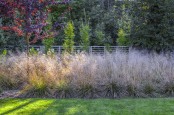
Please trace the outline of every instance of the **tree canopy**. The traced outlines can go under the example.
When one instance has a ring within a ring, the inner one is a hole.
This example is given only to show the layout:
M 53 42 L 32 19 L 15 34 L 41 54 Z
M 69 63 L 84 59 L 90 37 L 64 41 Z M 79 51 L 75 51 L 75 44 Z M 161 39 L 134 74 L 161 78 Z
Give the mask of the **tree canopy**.
M 18 45 L 21 42 L 16 42 L 22 39 L 17 39 L 17 37 L 23 37 L 27 32 L 30 37 L 31 42 L 34 43 L 39 39 L 42 39 L 50 36 L 54 36 L 54 45 L 63 45 L 67 35 L 64 34 L 64 30 L 58 31 L 64 24 L 65 26 L 67 22 L 72 21 L 74 26 L 74 45 L 82 45 L 81 41 L 83 36 L 81 35 L 82 29 L 81 25 L 87 23 L 89 27 L 89 36 L 90 34 L 88 45 L 119 45 L 118 41 L 120 37 L 120 29 L 124 32 L 126 38 L 129 43 L 128 45 L 139 49 L 146 49 L 150 51 L 157 51 L 157 52 L 173 50 L 174 44 L 174 24 L 173 20 L 174 16 L 174 0 L 72 0 L 68 6 L 65 4 L 69 3 L 69 0 L 62 0 L 64 1 L 56 0 L 0 0 L 0 17 L 2 20 L 0 25 L 1 29 L 14 31 L 18 34 L 16 36 L 12 35 L 11 36 L 11 32 L 3 31 L 0 32 L 1 34 L 0 44 L 8 44 L 12 43 L 9 38 L 14 38 L 13 43 Z M 37 42 L 40 46 L 42 42 Z M 50 23 L 51 27 L 47 27 Z M 59 33 L 58 35 L 55 33 Z

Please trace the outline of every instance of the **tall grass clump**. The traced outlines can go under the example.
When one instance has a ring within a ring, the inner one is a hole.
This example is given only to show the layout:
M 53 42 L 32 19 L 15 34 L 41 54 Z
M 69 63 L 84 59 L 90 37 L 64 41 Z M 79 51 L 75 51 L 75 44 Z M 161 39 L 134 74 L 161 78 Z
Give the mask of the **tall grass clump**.
M 17 55 L 11 55 L 6 57 L 5 61 L 0 60 L 0 87 L 4 90 L 13 89 L 17 89 L 21 90 L 21 96 L 26 97 L 43 97 L 66 98 L 110 98 L 133 97 L 165 97 L 174 96 L 174 57 L 171 55 L 150 53 L 143 53 L 136 51 L 130 51 L 129 53 L 125 53 L 119 52 L 111 54 L 107 54 L 103 56 L 97 55 L 91 55 L 83 53 L 75 55 L 65 54 L 60 56 L 54 55 L 55 56 L 50 56 L 42 54 L 34 55 L 30 55 L 29 57 L 24 53 Z

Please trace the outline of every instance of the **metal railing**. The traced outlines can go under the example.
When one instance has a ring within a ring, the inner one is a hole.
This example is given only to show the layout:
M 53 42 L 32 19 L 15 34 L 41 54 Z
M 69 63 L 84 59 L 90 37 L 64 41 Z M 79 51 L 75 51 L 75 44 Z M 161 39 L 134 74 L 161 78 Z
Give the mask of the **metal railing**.
M 114 53 L 119 51 L 122 52 L 126 52 L 128 53 L 130 49 L 129 47 L 125 46 L 108 46 L 110 47 L 102 46 L 89 46 L 88 50 L 86 52 L 90 54 L 96 54 L 103 55 L 109 52 L 110 53 Z M 64 50 L 63 46 L 52 46 L 52 48 L 51 48 L 54 52 L 58 54 L 62 54 Z M 46 47 L 42 46 L 33 45 L 28 48 L 34 48 L 34 49 L 43 53 L 44 53 L 45 49 L 45 48 Z M 73 52 L 75 53 L 79 53 L 84 51 L 83 48 L 83 46 L 74 46 L 73 48 Z M 14 49 L 19 50 L 19 48 L 18 47 L 14 48 L 13 46 L 8 46 L 4 48 L 8 50 Z M 26 47 L 25 46 L 22 50 L 22 51 L 26 51 Z

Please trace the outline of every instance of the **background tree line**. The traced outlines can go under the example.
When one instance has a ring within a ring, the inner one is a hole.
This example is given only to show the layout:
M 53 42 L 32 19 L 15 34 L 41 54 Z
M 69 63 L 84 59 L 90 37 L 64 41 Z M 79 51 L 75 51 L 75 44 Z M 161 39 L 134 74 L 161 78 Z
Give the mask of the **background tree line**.
M 154 50 L 158 52 L 165 51 L 173 50 L 174 44 L 174 8 L 174 0 L 72 0 L 69 6 L 72 10 L 66 14 L 62 14 L 67 8 L 67 6 L 57 6 L 51 7 L 52 13 L 51 11 L 49 20 L 51 24 L 58 20 L 59 24 L 63 25 L 65 26 L 54 39 L 54 42 L 50 42 L 54 45 L 62 45 L 67 48 L 70 45 L 83 45 L 84 49 L 90 45 L 103 45 L 107 46 L 123 45 L 135 47 L 139 49 L 147 49 L 151 51 Z M 25 44 L 24 40 L 13 33 L 8 31 L 8 32 L 0 30 L 0 46 L 3 47 L 8 45 L 21 46 L 21 47 Z M 14 22 L 9 19 L 7 20 L 1 18 L 0 24 L 10 24 Z M 46 42 L 39 41 L 34 44 L 40 45 L 46 43 Z M 59 19 L 60 15 L 67 15 L 64 17 Z M 57 27 L 56 29 L 58 30 L 61 28 Z M 70 39 L 73 42 L 69 42 Z

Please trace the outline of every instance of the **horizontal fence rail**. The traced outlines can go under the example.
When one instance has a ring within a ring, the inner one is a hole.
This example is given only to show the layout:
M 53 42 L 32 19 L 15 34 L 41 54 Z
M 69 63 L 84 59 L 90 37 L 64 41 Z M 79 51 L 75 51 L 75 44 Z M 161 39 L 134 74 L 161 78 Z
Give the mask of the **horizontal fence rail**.
M 90 54 L 103 55 L 107 53 L 115 53 L 119 51 L 120 52 L 124 52 L 128 53 L 130 49 L 129 47 L 125 46 L 89 46 L 87 50 L 85 50 L 85 52 L 89 53 Z M 10 51 L 26 51 L 27 48 L 26 47 L 20 48 L 22 47 L 6 46 L 8 47 L 1 48 L 1 50 L 6 49 Z M 65 51 L 64 50 L 63 46 L 52 46 L 51 50 L 57 54 L 61 54 Z M 36 51 L 44 53 L 45 52 L 45 48 L 44 46 L 40 46 L 32 45 L 28 47 L 31 48 L 29 49 L 34 48 Z M 83 52 L 83 50 L 84 52 L 83 46 L 73 46 L 73 53 L 78 53 Z

